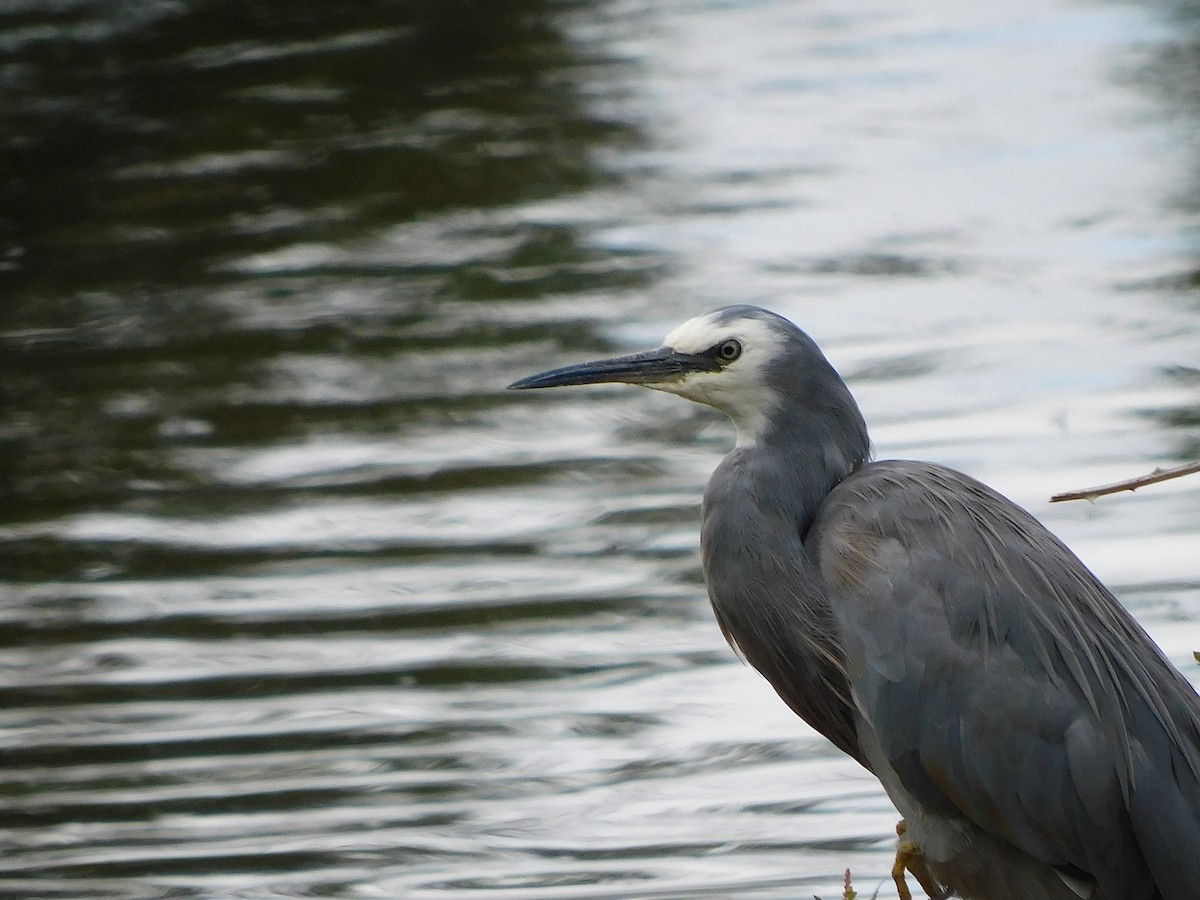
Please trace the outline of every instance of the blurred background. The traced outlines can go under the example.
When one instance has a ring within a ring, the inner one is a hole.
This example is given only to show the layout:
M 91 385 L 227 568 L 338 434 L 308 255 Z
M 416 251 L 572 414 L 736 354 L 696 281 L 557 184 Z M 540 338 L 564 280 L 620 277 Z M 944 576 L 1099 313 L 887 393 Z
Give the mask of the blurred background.
M 835 0 L 258 0 L 0 0 L 0 896 L 38 898 L 402 897 L 407 898 L 835 898 L 849 866 L 861 891 L 889 898 L 894 813 L 875 781 L 790 714 L 765 683 L 724 646 L 705 600 L 696 547 L 700 491 L 733 435 L 718 414 L 630 387 L 507 395 L 513 378 L 566 362 L 655 345 L 678 321 L 730 302 L 758 302 L 793 318 L 819 340 L 863 404 L 878 454 L 947 462 L 991 483 L 1041 516 L 1107 581 L 1193 681 L 1200 642 L 1200 477 L 1089 503 L 1048 505 L 1048 496 L 1200 457 L 1200 7 L 1193 2 Z

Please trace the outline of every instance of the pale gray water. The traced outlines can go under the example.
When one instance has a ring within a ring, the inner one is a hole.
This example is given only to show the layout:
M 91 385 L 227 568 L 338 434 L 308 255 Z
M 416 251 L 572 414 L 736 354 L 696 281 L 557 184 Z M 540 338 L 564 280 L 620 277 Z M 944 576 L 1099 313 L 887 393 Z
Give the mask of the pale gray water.
M 1048 505 L 1050 493 L 1145 472 L 1200 453 L 1196 7 L 1011 0 L 984 8 L 929 2 L 559 2 L 299 4 L 129 3 L 0 4 L 0 86 L 5 176 L 0 182 L 3 402 L 0 412 L 0 782 L 3 897 L 801 898 L 837 896 L 847 866 L 861 891 L 889 897 L 893 811 L 874 781 L 810 731 L 723 644 L 706 606 L 696 552 L 699 493 L 732 435 L 720 417 L 668 397 L 618 387 L 510 396 L 509 380 L 553 365 L 654 344 L 679 320 L 729 302 L 756 302 L 792 316 L 821 342 L 863 403 L 879 454 L 948 462 L 990 482 L 1041 516 L 1107 580 L 1194 681 L 1200 637 L 1200 479 L 1179 481 L 1094 504 Z

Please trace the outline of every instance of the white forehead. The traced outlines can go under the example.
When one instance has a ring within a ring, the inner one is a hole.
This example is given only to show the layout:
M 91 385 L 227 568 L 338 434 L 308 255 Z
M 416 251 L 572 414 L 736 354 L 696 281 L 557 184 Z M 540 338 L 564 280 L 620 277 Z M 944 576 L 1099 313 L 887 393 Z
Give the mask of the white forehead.
M 720 310 L 688 320 L 669 333 L 664 340 L 664 345 L 683 353 L 700 353 L 729 338 L 738 338 L 747 350 L 754 350 L 757 356 L 772 355 L 771 351 L 783 342 L 783 337 L 772 328 L 769 322 L 762 319 L 747 317 L 737 317 L 720 321 Z

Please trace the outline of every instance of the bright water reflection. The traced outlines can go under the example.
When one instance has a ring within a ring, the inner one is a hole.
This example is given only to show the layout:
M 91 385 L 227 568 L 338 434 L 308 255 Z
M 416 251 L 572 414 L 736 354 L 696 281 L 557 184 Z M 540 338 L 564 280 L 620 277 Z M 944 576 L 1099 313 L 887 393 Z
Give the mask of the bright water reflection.
M 664 397 L 611 388 L 535 397 L 504 394 L 513 377 L 558 363 L 655 342 L 677 320 L 729 301 L 757 301 L 795 317 L 821 340 L 864 404 L 880 454 L 937 458 L 988 479 L 1048 520 L 1111 582 L 1183 668 L 1200 642 L 1197 483 L 1179 483 L 1092 506 L 1047 507 L 1048 494 L 1196 456 L 1200 421 L 1193 169 L 1195 10 L 1065 2 L 990 5 L 663 2 L 144 3 L 7 4 L 0 12 L 0 89 L 5 93 L 0 222 L 2 405 L 0 409 L 0 717 L 3 865 L 0 894 L 17 897 L 834 897 L 848 865 L 868 893 L 888 872 L 893 814 L 875 782 L 797 721 L 723 645 L 704 602 L 695 549 L 700 488 L 731 437 L 719 418 Z

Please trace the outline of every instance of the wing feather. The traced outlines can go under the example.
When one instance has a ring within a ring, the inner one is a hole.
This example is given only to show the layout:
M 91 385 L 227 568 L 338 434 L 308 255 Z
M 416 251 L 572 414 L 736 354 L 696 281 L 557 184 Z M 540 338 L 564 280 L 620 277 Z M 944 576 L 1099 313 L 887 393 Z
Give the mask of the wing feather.
M 928 810 L 956 812 L 1042 862 L 1094 877 L 1108 897 L 1148 896 L 1151 882 L 1167 900 L 1200 897 L 1200 698 L 1113 596 L 1062 543 L 1019 507 L 965 475 L 927 464 L 889 461 L 864 466 L 830 494 L 805 544 L 830 587 L 855 701 L 901 783 Z

